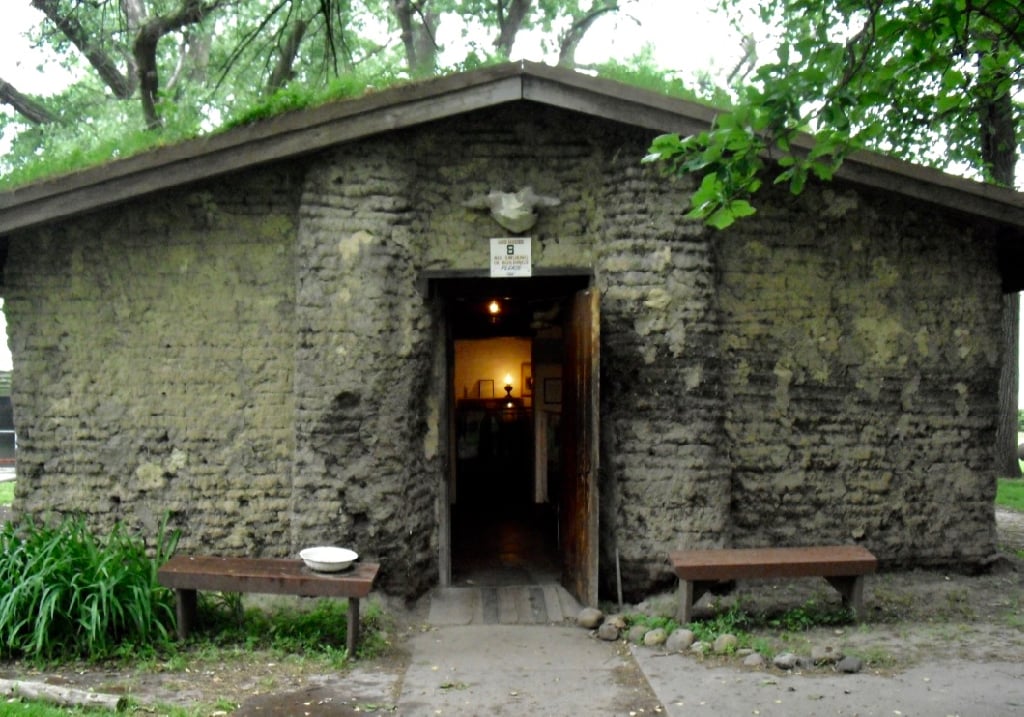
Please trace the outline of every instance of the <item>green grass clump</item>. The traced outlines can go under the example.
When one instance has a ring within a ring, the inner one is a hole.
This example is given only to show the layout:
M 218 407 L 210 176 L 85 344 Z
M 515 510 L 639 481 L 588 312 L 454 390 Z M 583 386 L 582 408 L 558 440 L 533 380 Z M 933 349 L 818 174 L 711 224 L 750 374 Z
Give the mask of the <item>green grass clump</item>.
M 775 654 L 774 641 L 791 639 L 791 633 L 801 633 L 824 627 L 850 624 L 853 620 L 853 615 L 848 609 L 812 598 L 800 606 L 777 614 L 758 613 L 747 610 L 740 601 L 718 610 L 708 618 L 694 620 L 684 626 L 680 625 L 672 618 L 641 615 L 627 615 L 626 620 L 629 625 L 644 625 L 650 629 L 661 627 L 669 634 L 682 627 L 692 631 L 696 640 L 705 646 L 705 654 L 720 635 L 729 634 L 737 637 L 737 648 L 752 649 L 770 660 Z M 774 640 L 765 633 L 777 634 Z
M 151 650 L 154 643 L 169 642 L 175 616 L 172 593 L 157 584 L 157 569 L 175 551 L 178 535 L 160 530 L 155 556 L 150 557 L 142 540 L 129 534 L 119 524 L 105 539 L 92 534 L 81 518 L 70 518 L 53 528 L 28 521 L 19 525 L 9 523 L 0 530 L 0 656 L 45 660 L 80 657 L 96 660 L 123 654 L 132 645 Z
M 648 630 L 661 629 L 665 630 L 666 634 L 670 634 L 680 627 L 679 623 L 671 617 L 646 615 L 642 614 L 631 614 L 624 617 L 629 628 L 638 625 L 642 625 Z
M 200 628 L 195 638 L 204 650 L 268 650 L 282 655 L 299 654 L 321 658 L 339 667 L 350 659 L 346 648 L 347 632 L 347 601 L 331 599 L 318 599 L 310 607 L 287 605 L 267 609 L 255 608 L 243 609 L 242 596 L 237 593 L 200 593 Z M 361 612 L 358 658 L 371 658 L 384 654 L 389 646 L 384 628 L 385 619 L 380 607 L 370 602 Z
M 0 505 L 9 505 L 13 503 L 15 483 L 14 481 L 5 481 L 0 483 Z
M 787 632 L 804 632 L 819 627 L 842 625 L 848 624 L 854 621 L 854 617 L 851 611 L 842 607 L 829 604 L 812 598 L 799 607 L 790 609 L 780 615 L 766 619 L 766 624 L 768 628 L 783 630 Z
M 1020 479 L 999 479 L 997 487 L 996 504 L 1009 509 L 1024 512 L 1024 480 Z
M 690 622 L 689 627 L 694 633 L 697 640 L 706 643 L 711 643 L 719 636 L 723 634 L 731 634 L 737 637 L 741 646 L 745 646 L 749 641 L 749 631 L 754 625 L 753 617 L 744 610 L 738 602 L 727 610 L 716 614 L 709 619 Z

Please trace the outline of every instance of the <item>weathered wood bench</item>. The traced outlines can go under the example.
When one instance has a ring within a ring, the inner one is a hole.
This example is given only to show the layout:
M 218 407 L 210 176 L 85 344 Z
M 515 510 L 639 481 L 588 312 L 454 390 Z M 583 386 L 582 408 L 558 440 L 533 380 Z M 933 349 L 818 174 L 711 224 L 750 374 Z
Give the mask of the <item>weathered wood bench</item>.
M 347 629 L 347 648 L 350 656 L 354 656 L 359 632 L 359 600 L 369 594 L 379 569 L 379 563 L 356 562 L 351 569 L 337 573 L 318 573 L 309 569 L 299 559 L 241 558 L 175 555 L 158 570 L 158 583 L 175 590 L 176 596 L 177 633 L 180 639 L 186 639 L 196 622 L 197 590 L 226 592 L 288 594 L 306 597 L 348 598 Z
M 838 546 L 814 547 L 738 549 L 706 549 L 671 552 L 669 557 L 674 571 L 680 582 L 680 604 L 678 619 L 681 624 L 691 622 L 693 607 L 703 594 L 720 582 L 742 579 L 792 578 L 797 577 L 824 577 L 842 596 L 844 605 L 853 611 L 856 619 L 863 618 L 863 575 L 874 573 L 877 568 L 877 558 L 862 546 L 842 545 Z

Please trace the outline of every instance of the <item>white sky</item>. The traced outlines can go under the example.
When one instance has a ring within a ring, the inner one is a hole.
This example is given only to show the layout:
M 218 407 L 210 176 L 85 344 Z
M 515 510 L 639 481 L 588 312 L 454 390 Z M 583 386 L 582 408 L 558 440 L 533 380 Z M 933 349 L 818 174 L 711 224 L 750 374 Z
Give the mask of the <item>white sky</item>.
M 664 66 L 670 69 L 698 68 L 727 73 L 741 57 L 740 38 L 730 27 L 727 17 L 712 10 L 718 0 L 625 0 L 623 13 L 598 20 L 577 53 L 577 60 L 584 63 L 611 57 L 623 59 L 635 54 L 646 42 L 653 46 L 655 55 Z M 39 21 L 43 14 L 30 6 L 30 0 L 4 0 L 4 20 L 0 25 L 0 76 L 23 91 L 40 86 L 40 73 L 44 83 L 58 88 L 68 76 L 62 68 L 33 47 L 22 35 L 23 31 Z M 444 44 L 453 44 L 451 34 L 438 38 Z
M 718 0 L 632 0 L 625 3 L 623 16 L 599 19 L 577 51 L 577 60 L 583 64 L 608 58 L 625 59 L 634 55 L 648 42 L 653 48 L 654 56 L 663 67 L 688 74 L 698 68 L 718 76 L 725 76 L 742 57 L 741 38 L 723 14 L 714 11 Z M 0 23 L 0 77 L 21 90 L 37 92 L 40 86 L 58 88 L 68 81 L 67 73 L 43 53 L 33 47 L 21 33 L 39 21 L 41 13 L 30 6 L 30 0 L 4 0 L 4 21 Z M 0 370 L 11 369 L 11 358 L 6 346 L 6 322 L 0 313 Z M 1022 376 L 1024 374 L 1024 330 L 1021 339 Z M 1022 380 L 1018 406 L 1024 406 L 1024 382 Z M 5 147 L 0 140 L 0 152 Z

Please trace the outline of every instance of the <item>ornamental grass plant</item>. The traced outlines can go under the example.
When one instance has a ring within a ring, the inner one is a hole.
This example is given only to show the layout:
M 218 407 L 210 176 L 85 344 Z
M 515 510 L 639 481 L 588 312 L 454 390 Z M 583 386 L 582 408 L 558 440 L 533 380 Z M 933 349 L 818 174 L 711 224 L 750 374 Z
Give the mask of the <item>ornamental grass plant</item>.
M 157 569 L 175 550 L 179 535 L 162 527 L 152 556 L 141 538 L 129 534 L 119 523 L 106 538 L 92 534 L 82 518 L 68 518 L 54 528 L 27 521 L 17 525 L 10 523 L 0 529 L 0 657 L 47 660 L 80 657 L 97 660 L 123 652 L 126 646 L 150 646 L 170 639 L 174 623 L 173 593 L 157 584 Z

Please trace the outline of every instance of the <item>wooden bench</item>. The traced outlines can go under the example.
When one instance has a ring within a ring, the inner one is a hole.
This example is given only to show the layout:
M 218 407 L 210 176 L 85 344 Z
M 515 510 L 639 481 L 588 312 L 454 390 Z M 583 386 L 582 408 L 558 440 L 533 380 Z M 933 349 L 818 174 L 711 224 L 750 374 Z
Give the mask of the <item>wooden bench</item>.
M 842 596 L 844 606 L 852 610 L 857 620 L 863 618 L 863 575 L 874 573 L 877 568 L 877 558 L 862 546 L 844 545 L 839 546 L 815 547 L 737 549 L 706 549 L 670 552 L 670 559 L 674 571 L 680 581 L 680 604 L 678 619 L 682 625 L 691 622 L 693 606 L 702 595 L 720 582 L 742 579 L 790 578 L 797 577 L 824 577 Z
M 173 557 L 158 570 L 158 583 L 174 590 L 176 595 L 177 635 L 182 639 L 186 638 L 196 623 L 197 590 L 228 592 L 286 594 L 308 597 L 348 598 L 347 647 L 349 655 L 354 657 L 359 631 L 359 600 L 369 594 L 379 569 L 379 564 L 358 562 L 349 570 L 336 573 L 319 573 L 311 570 L 299 559 L 238 558 L 178 555 Z

